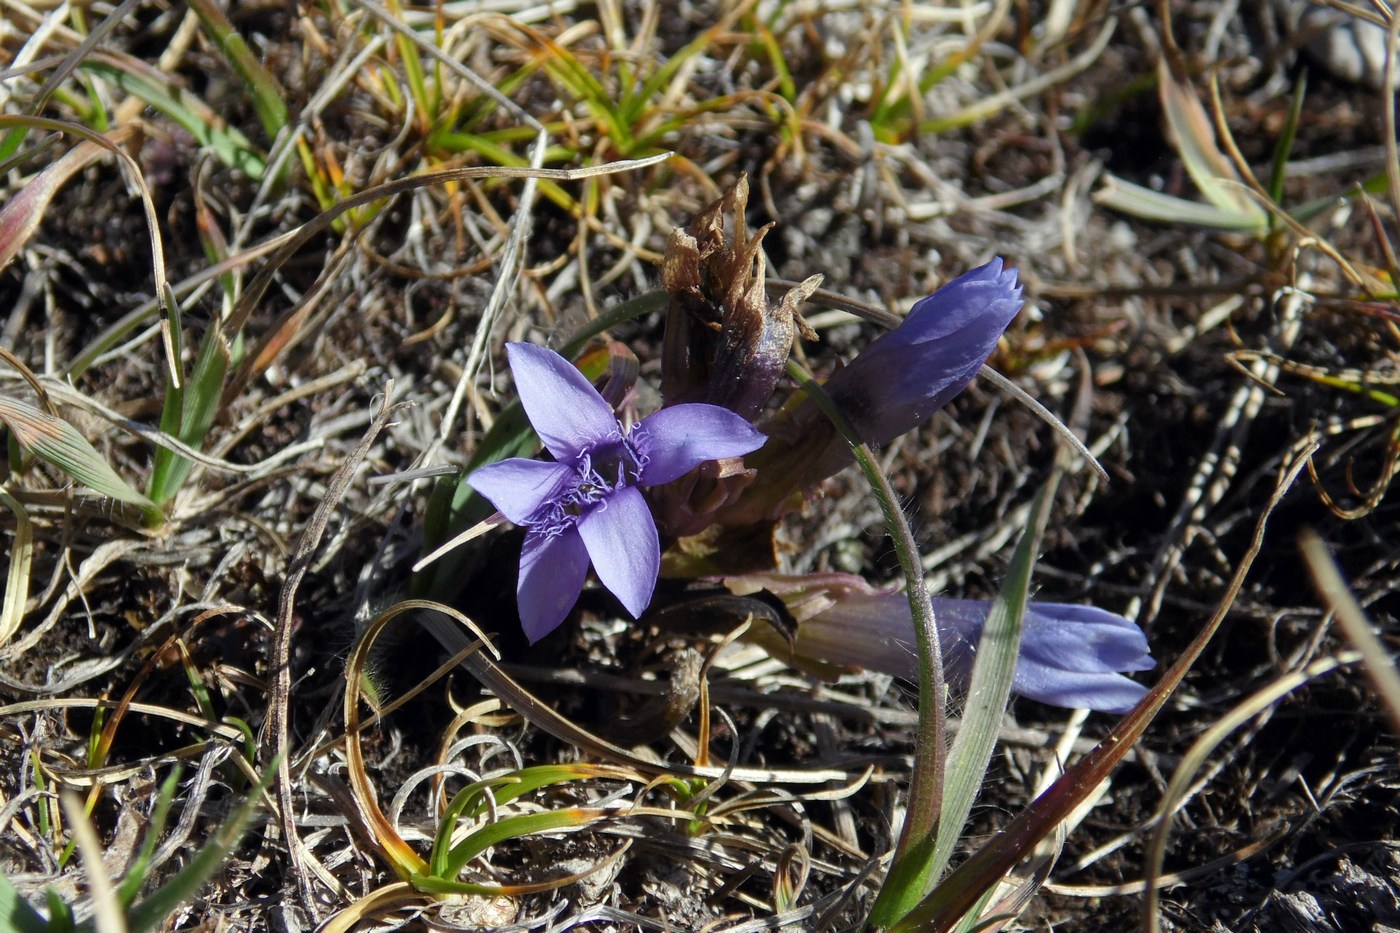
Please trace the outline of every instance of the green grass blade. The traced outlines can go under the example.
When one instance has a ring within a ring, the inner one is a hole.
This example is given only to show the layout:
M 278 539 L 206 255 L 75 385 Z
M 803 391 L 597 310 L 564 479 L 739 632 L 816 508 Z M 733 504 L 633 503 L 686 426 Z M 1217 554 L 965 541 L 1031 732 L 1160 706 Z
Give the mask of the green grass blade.
M 167 406 L 162 418 L 162 429 L 192 448 L 200 448 L 217 413 L 230 362 L 229 350 L 216 323 L 205 336 L 193 375 L 187 384 L 179 389 L 169 387 L 167 397 Z M 166 448 L 157 448 L 149 489 L 150 500 L 162 505 L 175 495 L 187 477 L 193 465 L 189 459 Z
M 178 874 L 128 912 L 128 926 L 132 933 L 141 933 L 154 929 L 179 906 L 193 898 L 197 891 L 219 868 L 241 838 L 246 827 L 261 803 L 262 795 L 276 774 L 275 763 L 266 770 L 256 787 L 251 788 L 237 808 L 214 834 L 210 840 Z
M 15 933 L 52 933 L 52 928 L 49 922 L 24 900 L 2 872 L 0 874 L 0 928 Z
M 1274 149 L 1268 190 L 1271 201 L 1277 205 L 1282 203 L 1283 192 L 1287 163 L 1292 150 L 1302 113 L 1302 107 L 1306 92 L 1306 71 L 1300 73 L 1294 86 L 1288 117 Z M 1277 224 L 1278 218 L 1271 212 L 1269 216 L 1269 223 L 1271 228 Z
M 0 396 L 0 420 L 9 428 L 21 445 L 37 456 L 61 470 L 78 482 L 109 498 L 137 506 L 144 510 L 155 511 L 154 503 L 130 486 L 71 424 L 15 399 Z
M 470 860 L 493 846 L 511 839 L 554 830 L 580 827 L 595 821 L 606 815 L 606 811 L 590 808 L 571 808 L 516 815 L 503 818 L 472 833 L 452 847 L 447 863 L 447 869 L 443 876 L 447 880 L 454 880 Z
M 243 80 L 253 97 L 254 108 L 268 137 L 274 139 L 288 121 L 288 110 L 283 98 L 284 92 L 273 75 L 267 71 L 220 8 L 209 0 L 188 0 L 190 8 L 194 11 L 201 25 L 233 69 Z
M 265 159 L 254 145 L 237 129 L 229 126 L 203 102 L 176 85 L 117 65 L 106 59 L 90 59 L 79 67 L 107 80 L 125 92 L 139 98 L 177 123 L 193 136 L 201 145 L 210 147 L 221 161 L 256 180 L 261 180 L 266 170 Z
M 1029 526 L 1024 531 L 1013 556 L 1006 579 L 988 615 L 978 644 L 962 725 L 950 748 L 945 778 L 941 828 L 929 868 L 928 880 L 936 880 L 948 865 L 979 790 L 994 751 L 1008 703 L 1020 649 L 1023 622 L 1029 594 L 1031 575 L 1061 474 L 1057 469 L 1041 490 L 1034 505 Z

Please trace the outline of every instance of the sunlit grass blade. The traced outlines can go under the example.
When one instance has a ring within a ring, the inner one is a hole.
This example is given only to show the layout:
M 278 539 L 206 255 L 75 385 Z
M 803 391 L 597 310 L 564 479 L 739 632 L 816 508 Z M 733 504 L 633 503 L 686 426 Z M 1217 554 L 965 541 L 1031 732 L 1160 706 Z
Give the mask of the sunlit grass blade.
M 106 497 L 136 506 L 147 512 L 158 512 L 153 502 L 130 486 L 71 424 L 18 400 L 0 396 L 0 419 L 10 430 L 21 445 L 32 453 L 61 470 L 78 482 Z
M 455 880 L 469 861 L 494 846 L 514 838 L 556 830 L 583 827 L 609 815 L 609 811 L 592 808 L 569 807 L 535 813 L 517 814 L 499 819 L 471 833 L 451 848 L 445 861 L 446 869 L 440 877 L 444 880 Z
M 175 795 L 181 771 L 176 767 L 161 784 L 141 847 L 118 888 L 117 895 L 122 905 L 129 907 L 136 899 L 147 878 L 149 867 L 164 829 Z
M 1159 63 L 1159 92 L 1170 135 L 1188 173 L 1206 199 L 1224 213 L 1253 218 L 1255 229 L 1263 229 L 1268 221 L 1268 215 L 1244 189 L 1245 185 L 1234 165 L 1220 149 L 1212 121 L 1191 86 L 1184 80 L 1178 80 L 1169 61 L 1169 56 L 1164 55 Z
M 169 81 L 167 77 L 139 62 L 123 59 L 118 63 L 110 58 L 96 56 L 82 64 L 81 68 L 105 79 L 125 92 L 138 98 L 173 120 L 193 136 L 201 145 L 209 147 L 225 165 L 237 169 L 255 180 L 260 180 L 266 169 L 264 157 L 255 145 L 236 128 L 229 125 L 201 100 Z
M 1314 530 L 1307 529 L 1300 536 L 1300 546 L 1316 588 L 1334 612 L 1345 634 L 1364 658 L 1366 671 L 1391 720 L 1392 728 L 1400 736 L 1400 673 L 1390 652 L 1373 627 L 1343 577 L 1326 545 Z
M 192 377 L 182 387 L 168 386 L 160 429 L 191 447 L 200 449 L 218 411 L 230 362 L 229 351 L 216 320 L 206 333 Z M 186 457 L 164 447 L 157 449 L 147 494 L 154 503 L 163 505 L 170 500 L 182 485 L 194 464 Z
M 1108 175 L 1103 185 L 1093 196 L 1095 203 L 1144 219 L 1224 230 L 1247 232 L 1257 232 L 1262 229 L 1265 215 L 1172 196 Z
M 1288 672 L 1252 694 L 1214 722 L 1192 744 L 1172 775 L 1152 822 L 1156 824 L 1146 854 L 1145 876 L 1148 882 L 1143 903 L 1143 926 L 1144 933 L 1158 933 L 1158 886 L 1154 882 L 1160 877 L 1174 815 L 1188 797 L 1200 771 L 1215 751 L 1231 734 L 1310 681 L 1356 661 L 1360 656 L 1355 651 L 1338 656 L 1328 656 L 1313 661 L 1301 669 Z
M 129 909 L 127 913 L 127 924 L 132 933 L 154 930 L 171 914 L 182 905 L 192 900 L 200 888 L 211 878 L 232 852 L 261 803 L 263 794 L 270 785 L 277 771 L 275 761 L 267 769 L 254 787 L 250 788 L 237 808 L 224 819 L 207 842 L 189 861 L 181 871 L 150 895 Z
M 989 613 L 976 648 L 975 660 L 961 726 L 948 752 L 941 826 L 926 880 L 935 881 L 946 868 L 981 787 L 1005 717 L 1019 655 L 1024 617 L 1028 600 L 1032 572 L 1062 473 L 1057 467 L 1041 489 L 1032 508 L 1029 525 L 1023 533 L 1008 568 L 1006 578 Z
M 8 561 L 3 602 L 0 606 L 0 648 L 4 647 L 18 630 L 23 618 L 29 594 L 30 571 L 33 553 L 33 526 L 22 504 L 0 485 L 0 502 L 8 508 L 15 519 L 15 530 Z
M 288 113 L 283 91 L 276 79 L 261 63 L 221 9 L 210 0 L 189 0 L 189 5 L 199 19 L 201 26 L 248 88 L 253 97 L 253 104 L 265 132 L 269 138 L 274 138 L 287 123 Z

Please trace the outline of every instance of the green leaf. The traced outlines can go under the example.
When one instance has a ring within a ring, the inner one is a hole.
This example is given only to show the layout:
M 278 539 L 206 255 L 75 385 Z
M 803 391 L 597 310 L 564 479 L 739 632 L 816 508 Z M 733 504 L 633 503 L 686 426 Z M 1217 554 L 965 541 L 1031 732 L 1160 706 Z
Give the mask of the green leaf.
M 135 505 L 148 512 L 157 511 L 153 502 L 129 486 L 78 431 L 68 422 L 50 415 L 26 403 L 0 395 L 0 419 L 10 430 L 21 445 L 37 456 L 63 471 L 78 482 L 109 498 Z
M 183 387 L 168 386 L 165 408 L 162 415 L 162 430 L 177 437 L 183 443 L 195 449 L 202 448 L 208 431 L 217 413 L 230 361 L 229 350 L 216 321 L 206 334 L 191 379 Z M 165 448 L 157 448 L 148 491 L 154 503 L 163 504 L 175 495 L 187 477 L 193 464 L 187 457 Z
M 978 645 L 962 724 L 948 752 L 940 830 L 926 878 L 935 881 L 947 867 L 982 783 L 997 741 L 1008 703 L 1017 663 L 1032 571 L 1061 474 L 1057 469 L 1041 490 L 1032 510 L 1030 523 L 1023 533 L 1009 567 L 1007 577 L 987 617 Z
M 83 62 L 80 67 L 104 78 L 125 92 L 142 100 L 180 125 L 202 145 L 210 147 L 223 163 L 244 173 L 254 180 L 261 180 L 266 170 L 265 159 L 255 146 L 237 129 L 230 126 L 202 101 L 157 73 L 153 75 L 138 73 L 125 63 L 121 67 L 110 60 L 93 58 Z
M 132 933 L 141 933 L 154 929 L 182 904 L 193 898 L 197 891 L 221 866 L 241 838 L 248 823 L 260 805 L 262 795 L 276 774 L 275 762 L 266 771 L 256 787 L 251 789 L 237 808 L 214 834 L 210 840 L 178 874 L 128 912 L 128 926 Z
M 50 925 L 36 910 L 27 903 L 4 875 L 0 873 L 0 928 L 15 933 L 52 933 Z

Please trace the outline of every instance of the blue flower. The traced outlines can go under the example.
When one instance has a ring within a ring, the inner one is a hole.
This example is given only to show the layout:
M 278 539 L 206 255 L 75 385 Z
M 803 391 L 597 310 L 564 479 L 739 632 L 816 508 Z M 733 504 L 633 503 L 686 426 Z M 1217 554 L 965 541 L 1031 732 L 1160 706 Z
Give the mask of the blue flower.
M 981 368 L 1022 306 L 1016 271 L 997 258 L 946 284 L 932 295 L 917 302 L 899 326 L 879 336 L 825 382 L 824 389 L 867 444 L 880 446 L 920 425 L 965 388 Z M 777 516 L 791 507 L 798 489 L 805 495 L 852 462 L 850 447 L 818 406 L 808 398 L 786 407 L 759 425 L 770 438 L 746 463 L 758 476 L 732 501 L 726 502 L 713 518 L 726 524 L 743 524 Z
M 1026 610 L 1019 657 L 1012 686 L 1017 694 L 1046 704 L 1120 714 L 1128 712 L 1146 693 L 1146 688 L 1120 673 L 1150 670 L 1155 666 L 1144 634 L 1139 627 L 1122 616 L 1091 606 L 1031 601 Z M 963 680 L 969 677 L 974 654 L 990 605 L 981 601 L 935 598 L 932 603 L 950 680 Z
M 950 282 L 917 303 L 898 326 L 877 338 L 858 354 L 847 367 L 834 373 L 824 387 L 868 444 L 881 445 L 923 423 L 956 396 L 975 377 L 1022 306 L 1020 287 L 1015 269 L 1006 270 L 998 257 Z
M 1131 709 L 1146 692 L 1146 688 L 1122 675 L 1155 667 L 1143 630 L 1122 616 L 1090 606 L 1032 601 L 1027 606 L 1012 689 L 1017 694 L 1046 704 L 1121 714 Z M 803 577 L 758 574 L 725 581 L 738 594 L 765 587 L 782 597 L 800 621 L 792 651 L 794 663 L 866 668 L 915 681 L 919 676 L 913 625 L 906 595 L 873 588 L 859 578 L 841 574 L 820 574 Z M 990 603 L 979 601 L 934 597 L 931 601 L 943 655 L 946 678 L 953 684 L 966 687 Z
M 533 644 L 562 623 L 580 594 L 591 562 L 601 582 L 635 618 L 649 605 L 661 564 L 657 528 L 640 488 L 673 481 L 705 461 L 743 456 L 760 446 L 765 438 L 735 413 L 702 402 L 665 407 L 628 429 L 619 423 L 612 409 L 576 367 L 550 349 L 513 342 L 506 346 L 520 401 L 553 462 L 513 458 L 482 467 L 467 477 L 468 484 L 491 501 L 507 519 L 527 529 L 520 565 L 517 598 L 523 629 Z

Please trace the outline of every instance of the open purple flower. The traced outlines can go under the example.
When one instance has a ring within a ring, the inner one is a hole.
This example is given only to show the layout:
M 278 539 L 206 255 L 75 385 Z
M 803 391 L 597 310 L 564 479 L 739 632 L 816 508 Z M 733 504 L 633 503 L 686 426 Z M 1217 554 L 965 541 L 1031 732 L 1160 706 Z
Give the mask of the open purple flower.
M 466 480 L 511 521 L 528 529 L 521 556 L 517 596 L 523 628 L 532 644 L 562 623 L 582 590 L 591 561 L 599 579 L 635 618 L 648 606 L 661 567 L 657 527 L 639 487 L 671 482 L 706 461 L 742 456 L 759 447 L 765 438 L 734 412 L 704 403 L 681 404 L 662 409 L 628 429 L 619 423 L 612 409 L 576 367 L 550 349 L 515 342 L 506 346 L 520 402 L 554 462 L 511 458 L 475 470 Z

